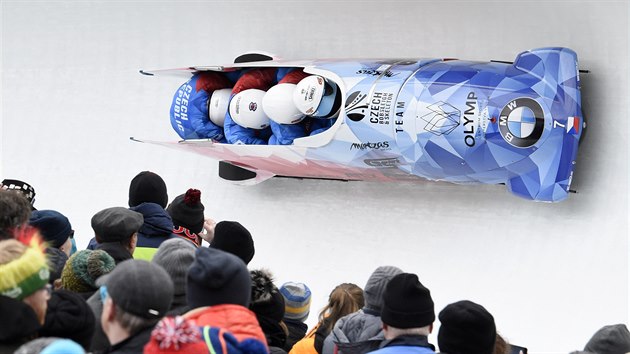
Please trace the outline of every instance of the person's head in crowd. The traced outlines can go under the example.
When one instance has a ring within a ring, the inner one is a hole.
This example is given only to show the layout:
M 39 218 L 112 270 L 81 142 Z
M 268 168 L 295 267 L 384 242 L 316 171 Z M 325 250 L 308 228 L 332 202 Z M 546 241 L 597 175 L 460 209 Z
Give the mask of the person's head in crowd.
M 143 354 L 199 353 L 230 354 L 268 354 L 269 352 L 266 345 L 261 341 L 251 338 L 245 339 L 239 342 L 235 336 L 229 331 L 224 328 L 209 326 L 198 327 L 194 321 L 185 318 L 181 316 L 175 317 L 166 317 L 161 320 L 152 331 L 150 340 L 144 348 Z
M 118 264 L 112 272 L 99 279 L 100 293 L 103 304 L 101 323 L 103 330 L 110 342 L 113 346 L 148 329 L 153 328 L 169 309 L 173 298 L 173 283 L 167 272 L 161 266 L 142 260 L 136 260 L 130 259 Z
M 17 349 L 13 354 L 86 354 L 85 350 L 77 343 L 70 339 L 54 337 L 40 337 L 24 344 Z
M 494 348 L 492 354 L 509 354 L 511 353 L 511 349 L 509 344 L 502 336 L 497 333 Z
M 391 278 L 384 289 L 381 316 L 385 339 L 392 339 L 402 335 L 419 335 L 428 336 L 432 331 L 435 318 L 434 304 L 430 292 L 419 280 L 416 274 L 408 273 L 401 273 Z
M 72 241 L 71 240 L 74 234 L 71 224 L 66 216 L 55 210 L 37 210 L 32 212 L 28 224 L 38 229 L 43 237 L 50 247 L 61 249 L 69 257 L 71 253 L 72 245 Z
M 591 338 L 586 345 L 584 349 L 585 352 L 590 352 L 600 354 L 609 354 L 626 353 L 630 352 L 630 333 L 625 324 L 617 324 L 613 325 L 607 325 L 598 330 Z
M 239 258 L 232 254 L 218 249 L 201 247 L 195 251 L 195 259 L 189 269 L 187 277 L 187 295 L 188 305 L 192 308 L 196 308 L 224 304 L 232 304 L 249 307 L 251 296 L 251 279 L 245 263 Z
M 288 336 L 288 330 L 286 326 L 283 322 L 283 318 L 285 313 L 285 303 L 284 298 L 274 283 L 272 274 L 266 269 L 250 271 L 252 285 L 251 287 L 252 293 L 250 306 L 250 310 L 255 313 L 257 319 L 265 335 L 269 346 L 278 347 L 282 348 L 285 344 Z
M 100 277 L 111 272 L 114 268 L 116 264 L 113 258 L 107 252 L 100 250 L 80 250 L 69 258 L 62 272 L 61 279 L 61 284 L 62 288 L 76 293 L 85 293 L 87 297 L 95 292 L 98 288 L 96 280 Z
M 91 220 L 91 225 L 95 233 L 96 240 L 99 244 L 108 243 L 119 243 L 126 248 L 132 254 L 135 249 L 137 240 L 137 234 L 144 222 L 144 218 L 142 214 L 122 207 L 111 207 L 100 211 L 93 216 Z
M 0 241 L 0 295 L 20 301 L 28 305 L 33 311 L 39 323 L 44 324 L 48 300 L 50 296 L 51 287 L 48 283 L 49 277 L 49 270 L 43 244 L 37 233 L 32 233 L 20 241 L 13 239 Z
M 324 325 L 327 335 L 331 331 L 337 321 L 342 317 L 355 312 L 364 307 L 365 303 L 363 291 L 360 287 L 352 283 L 342 283 L 334 288 L 329 297 L 328 302 L 319 315 L 319 322 Z
M 210 243 L 210 247 L 222 250 L 237 256 L 247 264 L 251 261 L 255 253 L 254 242 L 250 232 L 246 228 L 236 221 L 221 221 L 216 225 L 212 242 Z
M 58 279 L 59 281 L 58 283 L 60 288 L 60 281 L 61 275 L 67 261 L 68 257 L 63 251 L 57 248 L 53 248 L 47 247 L 45 251 L 50 269 L 50 273 L 49 282 L 53 286 Z
M 298 282 L 286 282 L 278 289 L 284 298 L 285 306 L 284 320 L 303 322 L 307 320 L 310 312 L 311 298 L 312 294 L 310 289 L 306 284 Z
M 204 206 L 201 202 L 201 191 L 191 188 L 184 194 L 177 196 L 169 205 L 166 210 L 171 217 L 174 225 L 173 233 L 191 241 L 197 246 L 201 246 L 201 239 L 200 235 L 204 226 Z
M 438 344 L 441 352 L 452 354 L 492 354 L 494 349 L 496 338 L 496 329 L 493 316 L 482 306 L 473 302 L 467 300 L 463 300 L 448 305 L 440 312 L 438 317 L 441 323 L 438 335 Z
M 85 350 L 89 349 L 95 328 L 95 317 L 93 312 L 84 299 L 79 295 L 73 292 L 62 289 L 60 289 L 53 292 L 49 301 L 47 310 L 45 323 L 39 332 L 39 336 L 50 337 L 58 337 L 70 339 L 80 344 Z
M 128 200 L 129 207 L 134 207 L 142 203 L 148 202 L 158 204 L 164 208 L 166 208 L 168 201 L 167 187 L 163 179 L 155 173 L 148 171 L 141 172 L 132 179 L 129 189 L 129 202 Z
M 388 282 L 396 275 L 403 273 L 402 269 L 392 266 L 378 266 L 370 276 L 364 288 L 365 308 L 374 312 L 380 315 L 383 303 L 383 295 Z
M 170 308 L 170 312 L 187 309 L 186 288 L 187 271 L 195 259 L 195 253 L 196 247 L 190 242 L 180 238 L 173 238 L 162 242 L 152 260 L 152 262 L 164 268 L 171 278 L 174 285 L 174 294 L 173 301 Z
M 31 213 L 31 206 L 22 193 L 17 192 L 10 190 L 0 190 L 0 240 L 15 238 L 19 228 L 20 228 L 27 224 L 29 218 Z
M 9 190 L 18 192 L 24 196 L 27 200 L 31 206 L 31 209 L 34 210 L 35 195 L 36 195 L 34 188 L 29 184 L 20 180 L 12 179 L 4 179 L 0 184 L 0 190 Z

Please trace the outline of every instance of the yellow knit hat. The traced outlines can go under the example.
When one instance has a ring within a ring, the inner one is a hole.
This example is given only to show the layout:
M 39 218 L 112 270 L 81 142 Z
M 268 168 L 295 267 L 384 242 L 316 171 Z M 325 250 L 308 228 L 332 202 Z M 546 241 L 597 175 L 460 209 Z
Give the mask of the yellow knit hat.
M 17 258 L 7 263 L 0 265 L 0 295 L 20 300 L 32 294 L 46 285 L 49 279 L 49 269 L 44 249 L 45 247 L 38 233 L 31 232 L 19 241 L 14 239 L 0 241 L 0 249 L 7 247 L 11 247 L 12 243 L 19 243 L 20 241 L 27 246 L 23 254 Z

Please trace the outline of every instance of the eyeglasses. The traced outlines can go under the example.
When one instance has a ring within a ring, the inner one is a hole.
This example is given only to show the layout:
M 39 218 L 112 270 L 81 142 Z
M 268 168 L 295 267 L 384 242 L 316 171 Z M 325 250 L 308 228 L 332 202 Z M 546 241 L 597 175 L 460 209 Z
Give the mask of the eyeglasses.
M 100 294 L 101 301 L 104 303 L 107 297 L 109 296 L 107 291 L 107 287 L 104 285 L 102 286 L 101 286 L 99 290 Z
M 44 287 L 44 290 L 46 290 L 46 294 L 48 294 L 49 298 L 52 294 L 52 285 L 48 284 L 47 283 Z

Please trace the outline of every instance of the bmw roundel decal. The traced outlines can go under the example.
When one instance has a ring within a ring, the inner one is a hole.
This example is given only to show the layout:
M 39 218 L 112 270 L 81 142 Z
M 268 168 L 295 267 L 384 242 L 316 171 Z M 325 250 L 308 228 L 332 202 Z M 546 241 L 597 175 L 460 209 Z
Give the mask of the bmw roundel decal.
M 502 108 L 500 115 L 499 128 L 501 136 L 511 145 L 521 148 L 526 148 L 535 144 L 540 138 L 544 129 L 544 115 L 541 105 L 531 98 L 519 98 L 511 101 Z

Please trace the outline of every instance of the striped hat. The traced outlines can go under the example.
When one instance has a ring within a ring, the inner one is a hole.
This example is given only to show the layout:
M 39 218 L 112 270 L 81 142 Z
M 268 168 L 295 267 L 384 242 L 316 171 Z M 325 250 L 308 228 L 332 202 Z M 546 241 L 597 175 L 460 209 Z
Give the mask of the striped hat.
M 0 253 L 10 253 L 21 252 L 20 256 L 6 263 L 0 265 L 0 295 L 19 300 L 22 300 L 47 285 L 49 277 L 49 270 L 43 244 L 39 234 L 28 235 L 28 239 L 21 239 L 22 242 L 12 239 L 0 241 Z
M 310 309 L 311 299 L 311 291 L 304 283 L 288 282 L 280 287 L 280 292 L 285 299 L 285 313 L 284 318 L 290 320 L 305 321 L 308 317 Z

